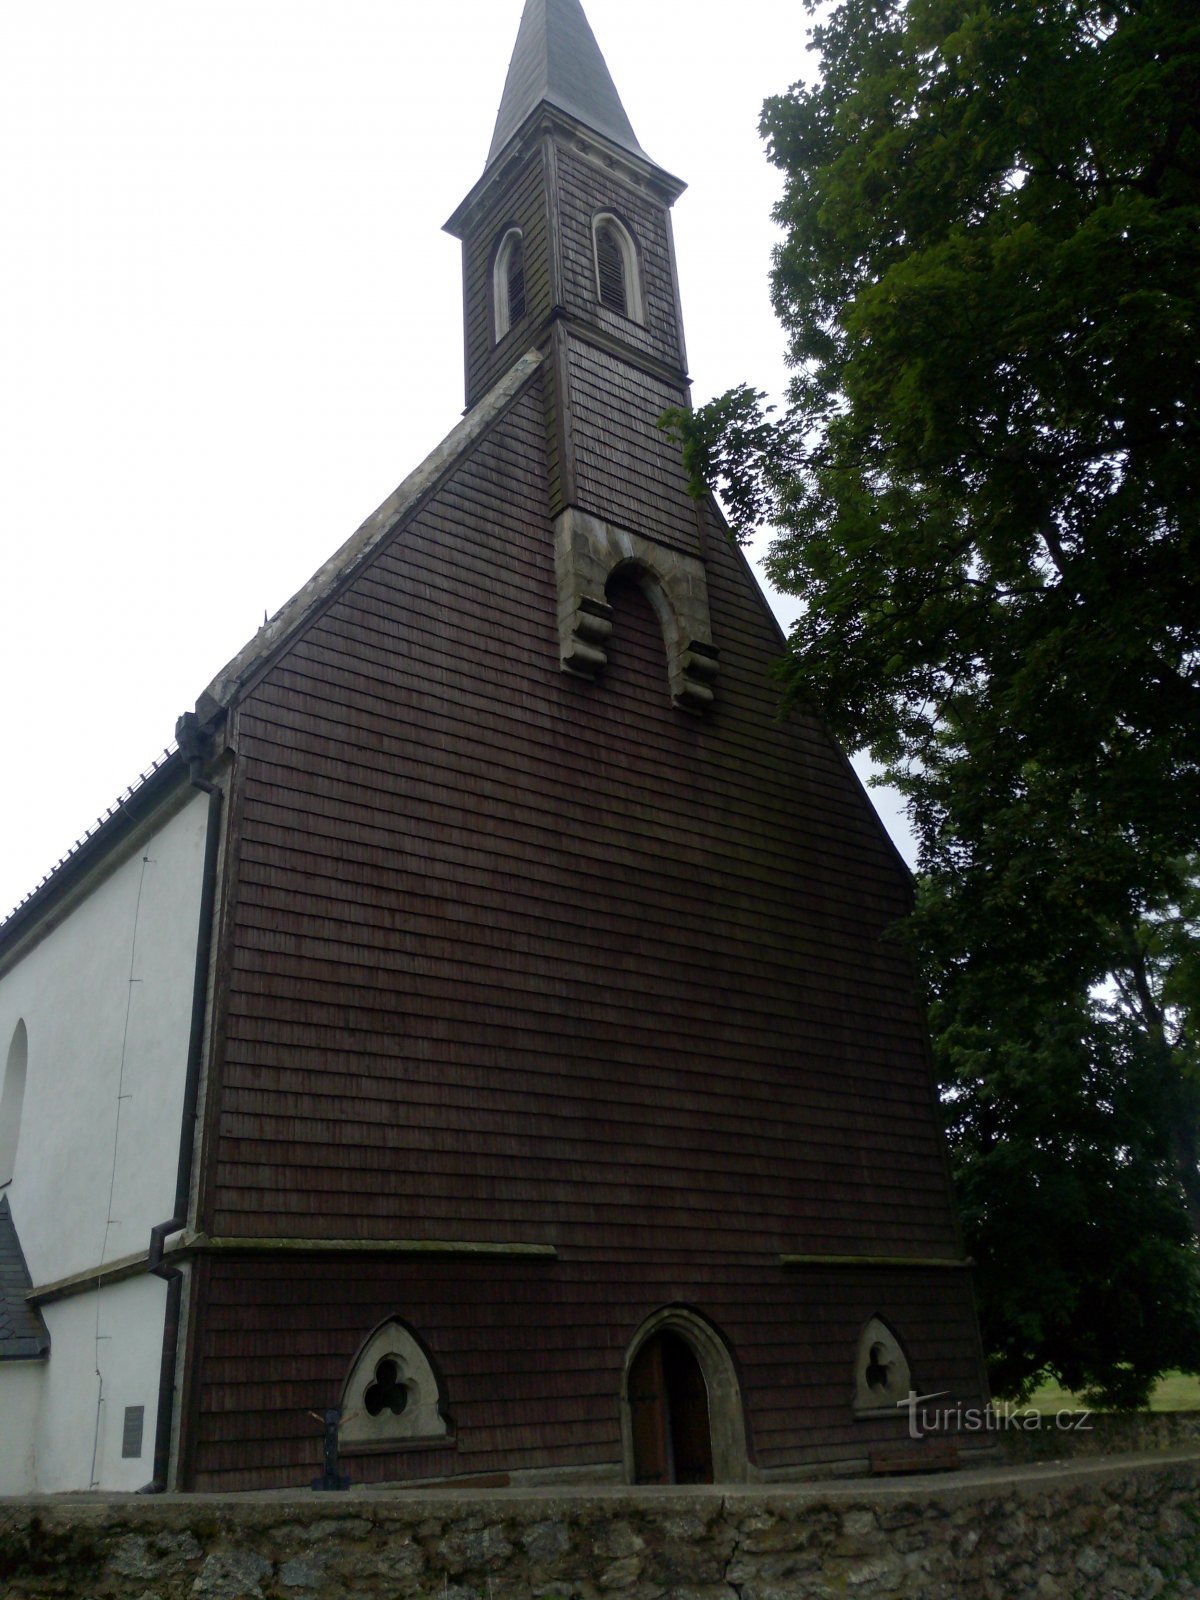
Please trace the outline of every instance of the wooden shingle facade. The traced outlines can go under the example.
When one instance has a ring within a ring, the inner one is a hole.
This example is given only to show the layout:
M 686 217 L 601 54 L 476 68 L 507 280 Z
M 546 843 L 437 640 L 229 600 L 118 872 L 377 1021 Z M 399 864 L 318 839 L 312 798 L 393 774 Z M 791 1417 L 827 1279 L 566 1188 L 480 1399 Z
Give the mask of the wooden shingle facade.
M 637 147 L 576 0 L 530 0 L 488 169 L 451 224 L 464 243 L 468 417 L 444 449 L 200 701 L 198 727 L 224 795 L 224 841 L 193 1198 L 173 1481 L 198 1491 L 306 1484 L 320 1464 L 315 1412 L 344 1409 L 344 1464 L 357 1480 L 752 1477 L 853 1459 L 905 1434 L 906 1417 L 884 1381 L 878 1407 L 855 1406 L 867 1328 L 883 1318 L 917 1388 L 982 1400 L 980 1353 L 912 970 L 892 931 L 908 907 L 909 879 L 845 759 L 815 719 L 777 714 L 778 627 L 713 506 L 696 507 L 657 417 L 688 394 L 668 210 L 681 189 Z M 622 228 L 633 317 L 600 304 L 595 257 L 598 218 Z M 495 253 L 509 229 L 522 233 L 525 313 L 497 341 Z M 704 1414 L 712 1456 L 693 1463 L 682 1432 Z M 637 1357 L 658 1338 L 659 1393 Z M 437 1389 L 416 1425 L 420 1384 Z

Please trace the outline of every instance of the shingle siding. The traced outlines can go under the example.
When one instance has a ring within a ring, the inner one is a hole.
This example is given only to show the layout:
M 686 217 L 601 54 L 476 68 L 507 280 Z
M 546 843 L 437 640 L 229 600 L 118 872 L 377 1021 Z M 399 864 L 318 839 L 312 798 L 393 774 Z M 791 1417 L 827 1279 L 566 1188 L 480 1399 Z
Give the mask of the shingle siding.
M 746 1261 L 657 1256 L 617 1250 L 552 1262 L 311 1262 L 301 1274 L 289 1263 L 211 1264 L 205 1351 L 198 1379 L 203 1431 L 196 1448 L 197 1488 L 225 1491 L 257 1489 L 266 1481 L 304 1487 L 319 1466 L 320 1430 L 310 1414 L 334 1404 L 364 1332 L 397 1313 L 419 1328 L 438 1359 L 454 1436 L 443 1444 L 343 1459 L 356 1484 L 552 1469 L 614 1467 L 621 1459 L 619 1397 L 626 1346 L 645 1318 L 665 1302 L 703 1305 L 737 1351 L 752 1461 L 767 1473 L 852 1457 L 905 1437 L 906 1417 L 848 1421 L 853 1359 L 861 1329 L 882 1303 L 906 1340 L 915 1380 L 966 1396 L 978 1393 L 978 1358 L 966 1275 L 884 1272 L 865 1280 L 842 1268 L 801 1275 Z
M 640 192 L 592 159 L 562 142 L 558 148 L 558 180 L 563 268 L 563 302 L 567 309 L 635 349 L 679 371 L 682 362 L 667 209 L 647 192 Z M 610 211 L 619 216 L 633 236 L 640 260 L 645 316 L 643 324 L 598 305 L 592 225 L 597 212 Z
M 858 1454 L 895 1426 L 853 1422 L 846 1401 L 858 1328 L 880 1307 L 912 1342 L 913 1367 L 978 1390 L 977 1353 L 964 1275 L 834 1273 L 819 1294 L 778 1253 L 955 1255 L 958 1249 L 912 971 L 891 930 L 908 905 L 908 882 L 842 757 L 814 721 L 780 717 L 770 670 L 778 640 L 739 555 L 712 529 L 707 574 L 721 675 L 713 714 L 693 719 L 671 706 L 659 624 L 638 590 L 618 593 L 609 669 L 596 684 L 560 672 L 542 374 L 458 470 L 246 696 L 237 714 L 237 842 L 204 1227 L 216 1236 L 487 1241 L 554 1245 L 551 1261 L 307 1261 L 303 1274 L 271 1262 L 206 1262 L 188 1450 L 195 1487 L 236 1489 L 306 1481 L 316 1462 L 310 1411 L 334 1404 L 358 1344 L 381 1319 L 399 1313 L 418 1330 L 447 1376 L 456 1443 L 355 1462 L 361 1480 L 617 1463 L 620 1365 L 633 1330 L 658 1305 L 696 1304 L 722 1326 L 740 1362 L 760 1466 Z
M 576 491 L 573 502 L 582 509 L 666 545 L 696 554 L 700 541 L 697 508 L 689 497 L 678 446 L 657 424 L 664 411 L 685 404 L 685 392 L 580 339 L 568 343 L 567 367 L 575 424 Z
M 504 183 L 489 205 L 487 224 L 472 235 L 464 245 L 464 283 L 468 405 L 477 402 L 515 359 L 535 342 L 550 313 L 552 303 L 549 242 L 542 152 L 536 148 Z M 497 344 L 494 338 L 491 274 L 496 249 L 504 233 L 513 225 L 521 229 L 524 249 L 525 313 Z

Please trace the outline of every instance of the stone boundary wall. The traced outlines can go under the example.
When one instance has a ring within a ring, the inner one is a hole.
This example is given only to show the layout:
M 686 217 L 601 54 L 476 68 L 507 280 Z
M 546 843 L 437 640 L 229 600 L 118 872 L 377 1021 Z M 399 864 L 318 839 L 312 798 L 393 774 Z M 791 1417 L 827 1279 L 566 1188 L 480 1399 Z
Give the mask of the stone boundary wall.
M 1019 1463 L 1104 1455 L 1152 1453 L 1186 1446 L 1200 1450 L 1200 1411 L 1184 1412 L 1090 1413 L 1080 1427 L 1071 1422 L 1060 1429 L 1053 1414 L 1041 1416 L 1040 1425 L 1012 1426 L 995 1435 L 1006 1462 Z M 1030 1412 L 1020 1407 L 1010 1409 L 1026 1419 Z M 1081 1417 L 1076 1412 L 1067 1416 Z
M 143 1499 L 76 1497 L 0 1501 L 0 1600 L 422 1600 L 863 1600 L 1193 1600 L 1200 1592 L 1200 1448 L 1157 1457 L 962 1472 L 949 1477 L 748 1489 L 408 1492 Z

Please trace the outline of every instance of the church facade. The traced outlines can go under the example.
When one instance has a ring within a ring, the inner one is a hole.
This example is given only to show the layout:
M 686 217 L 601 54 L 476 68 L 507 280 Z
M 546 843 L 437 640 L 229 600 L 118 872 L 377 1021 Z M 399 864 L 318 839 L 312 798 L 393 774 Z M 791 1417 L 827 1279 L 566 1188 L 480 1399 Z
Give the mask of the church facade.
M 12 1148 L 0 1226 L 0 1405 L 27 1442 L 17 1488 L 138 1487 L 235 1490 L 306 1484 L 320 1468 L 320 1413 L 339 1410 L 342 1466 L 357 1482 L 738 1482 L 853 1461 L 906 1438 L 909 1390 L 983 1403 L 982 1361 L 912 968 L 893 932 L 909 905 L 910 880 L 844 757 L 815 718 L 777 713 L 778 627 L 715 507 L 690 500 L 676 452 L 656 422 L 689 394 L 669 212 L 683 187 L 641 151 L 578 0 L 528 0 L 484 175 L 447 225 L 463 243 L 468 411 L 443 445 L 217 677 L 139 792 L 0 929 L 0 1050 L 9 1049 L 0 1149 Z M 100 979 L 126 1053 L 104 1052 L 95 1015 L 77 1038 L 55 1037 L 62 993 Z M 56 1205 L 73 1138 L 111 1121 L 113 1084 L 126 1125 Z M 97 956 L 87 928 L 116 895 L 135 938 Z M 63 1084 L 101 1055 L 93 1099 L 62 1121 Z M 109 1182 L 103 1249 L 74 1219 Z M 103 1325 L 108 1381 L 98 1400 L 88 1331 Z

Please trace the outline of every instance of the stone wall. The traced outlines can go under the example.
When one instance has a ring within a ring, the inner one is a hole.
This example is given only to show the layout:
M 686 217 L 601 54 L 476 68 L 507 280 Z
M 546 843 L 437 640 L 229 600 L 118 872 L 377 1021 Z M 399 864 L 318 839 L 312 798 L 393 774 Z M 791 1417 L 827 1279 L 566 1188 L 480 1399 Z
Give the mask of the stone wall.
M 1149 1458 L 975 1471 L 945 1478 L 744 1490 L 470 1491 L 455 1497 L 439 1492 L 213 1498 L 12 1500 L 0 1502 L 0 1597 L 4 1600 L 430 1600 L 961 1600 L 1183 1600 L 1200 1595 L 1200 1449 Z
M 1039 1417 L 1014 1407 L 1023 1426 L 1006 1427 L 998 1437 L 1005 1461 L 1012 1463 L 1057 1460 L 1095 1455 L 1142 1454 L 1186 1447 L 1200 1449 L 1200 1411 L 1164 1413 L 1072 1413 L 1064 1415 L 1061 1427 L 1053 1414 Z

